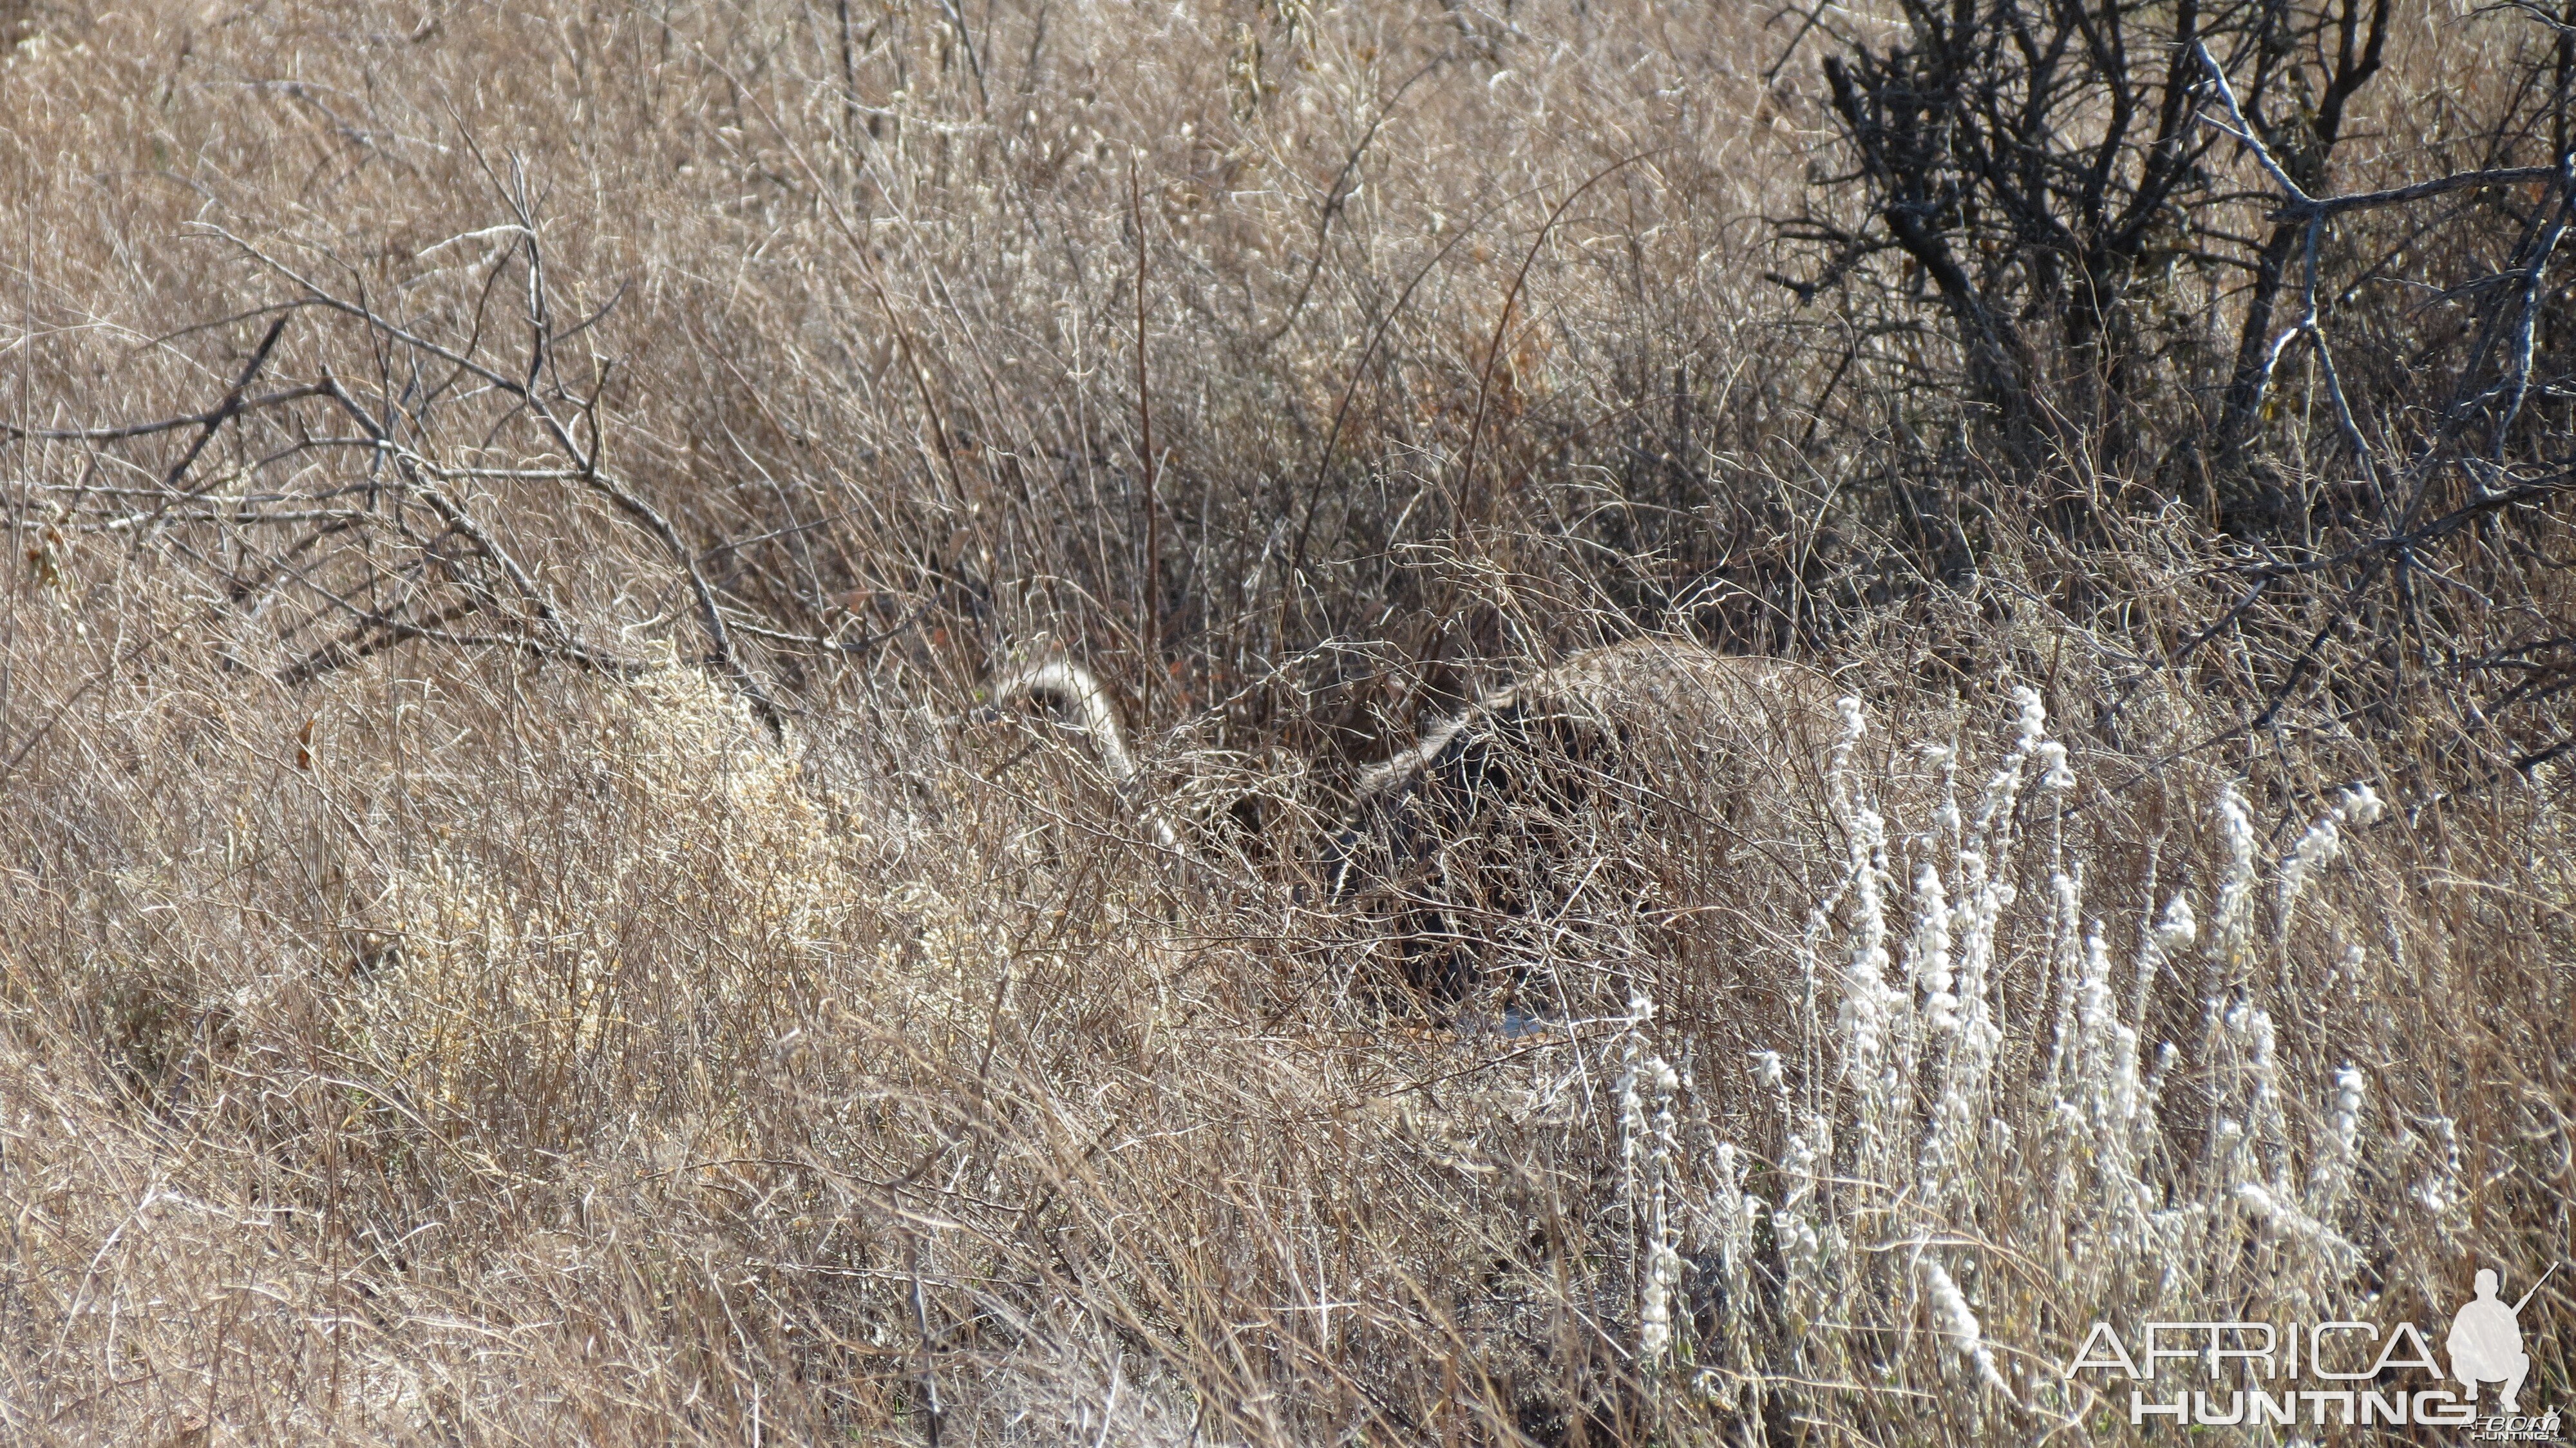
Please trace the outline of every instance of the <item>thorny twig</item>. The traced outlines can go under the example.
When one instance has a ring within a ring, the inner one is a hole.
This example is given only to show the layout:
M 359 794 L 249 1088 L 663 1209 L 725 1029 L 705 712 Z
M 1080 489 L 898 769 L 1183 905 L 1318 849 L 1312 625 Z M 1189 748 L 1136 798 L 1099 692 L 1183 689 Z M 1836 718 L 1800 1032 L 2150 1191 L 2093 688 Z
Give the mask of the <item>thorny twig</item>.
M 384 314 L 368 297 L 328 286 L 246 240 L 213 228 L 242 253 L 295 288 L 296 296 L 231 317 L 269 319 L 259 343 L 212 409 L 116 426 L 44 427 L 0 422 L 0 441 L 116 444 L 194 428 L 194 436 L 151 488 L 81 488 L 69 514 L 82 532 L 134 534 L 173 523 L 234 527 L 319 525 L 319 530 L 279 554 L 249 549 L 234 556 L 266 559 L 251 582 L 236 576 L 226 595 L 256 617 L 279 581 L 291 583 L 352 624 L 344 637 L 287 663 L 277 677 L 296 685 L 410 639 L 467 647 L 503 647 L 626 678 L 645 668 L 586 643 L 535 568 L 518 558 L 454 485 L 488 481 L 578 483 L 653 538 L 688 586 L 707 645 L 707 662 L 774 733 L 783 726 L 783 711 L 741 657 L 713 586 L 675 524 L 605 464 L 599 406 L 604 364 L 588 397 L 569 392 L 556 373 L 555 346 L 600 321 L 616 297 L 556 331 L 544 251 L 525 180 L 493 174 L 512 219 L 487 233 L 504 236 L 464 341 L 447 346 Z M 292 441 L 282 450 L 246 464 L 249 472 L 315 449 L 356 449 L 368 459 L 363 483 L 196 502 L 240 469 L 183 488 L 182 481 L 229 422 L 257 413 L 281 417 Z M 289 323 L 305 311 L 344 316 L 362 325 L 391 355 L 415 358 L 413 387 L 398 401 L 389 376 L 382 408 L 371 408 L 326 365 L 315 379 L 255 395 L 251 387 L 270 366 Z M 508 401 L 511 414 L 534 420 L 562 461 L 556 466 L 496 467 L 440 462 L 404 437 L 425 427 L 429 408 L 461 377 Z M 372 602 L 319 575 L 301 555 L 324 535 L 381 526 L 420 551 L 418 562 L 395 578 L 366 547 L 348 553 L 373 577 L 397 584 L 394 603 Z M 508 365 L 485 355 L 483 306 L 513 255 L 523 264 L 526 350 Z M 319 398 L 355 423 L 359 436 L 315 436 L 293 422 L 293 404 Z M 411 595 L 424 579 L 442 579 L 466 595 L 459 601 L 412 614 Z M 497 612 L 517 620 L 507 632 L 458 633 L 449 626 L 476 612 Z M 492 571 L 484 577 L 438 547 L 440 538 L 454 538 Z M 91 496 L 138 500 L 108 517 L 86 505 Z M 417 507 L 437 522 L 419 533 L 403 522 L 403 509 Z M 421 390 L 419 364 L 448 369 L 448 379 Z M 330 506 L 342 497 L 364 499 L 363 506 Z M 484 579 L 516 602 L 503 605 Z
M 669 519 L 603 465 L 597 412 L 599 397 L 577 398 L 564 392 L 560 383 L 541 385 L 553 367 L 541 241 L 523 182 L 516 177 L 503 188 L 520 234 L 515 244 L 528 270 L 529 338 L 524 371 L 516 376 L 480 361 L 470 352 L 445 347 L 383 316 L 368 304 L 340 295 L 240 237 L 216 231 L 256 262 L 300 289 L 304 305 L 349 316 L 386 340 L 459 369 L 511 397 L 533 417 L 569 463 L 568 474 L 655 538 L 688 585 L 708 647 L 708 664 L 731 684 L 772 732 L 783 728 L 784 712 L 739 656 L 719 603 L 692 550 Z M 532 579 L 495 548 L 488 553 L 543 617 L 561 626 L 553 606 L 544 602 Z M 578 410 L 570 419 L 557 408 L 567 402 Z M 434 492 L 420 492 L 423 501 L 435 509 Z M 369 420 L 361 422 L 382 436 L 382 428 Z M 587 446 L 576 434 L 576 427 L 589 435 Z

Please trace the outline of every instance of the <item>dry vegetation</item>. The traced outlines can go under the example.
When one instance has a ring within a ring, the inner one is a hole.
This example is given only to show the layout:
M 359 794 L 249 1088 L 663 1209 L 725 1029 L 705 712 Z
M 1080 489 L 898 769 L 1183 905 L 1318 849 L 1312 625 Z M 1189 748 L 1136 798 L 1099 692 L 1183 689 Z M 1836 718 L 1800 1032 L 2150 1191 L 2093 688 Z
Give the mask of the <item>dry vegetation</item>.
M 2572 739 L 2569 16 L 2385 3 L 1766 7 L 1032 3 L 0 4 L 0 1354 L 0 1436 L 16 1442 L 1962 1443 L 2131 1431 L 2062 1366 L 2091 1320 L 2443 1316 L 2479 1264 L 2523 1285 L 2576 1252 L 2576 848 L 2558 758 Z M 1573 983 L 1539 1035 L 1409 1007 L 1315 867 L 1360 772 L 1478 693 L 1597 643 L 1645 635 L 1804 660 L 1852 698 L 1815 822 L 1774 839 L 1763 893 L 1697 855 L 1553 834 L 1548 869 L 1588 882 L 1488 974 Z M 1087 660 L 1128 703 L 1132 773 L 1040 718 L 976 722 L 984 680 L 1056 656 Z M 2576 1283 L 2561 1273 L 2523 1318 L 2544 1339 L 2526 1401 L 2567 1404 Z M 2342 209 L 2281 203 L 2504 168 L 2481 185 Z

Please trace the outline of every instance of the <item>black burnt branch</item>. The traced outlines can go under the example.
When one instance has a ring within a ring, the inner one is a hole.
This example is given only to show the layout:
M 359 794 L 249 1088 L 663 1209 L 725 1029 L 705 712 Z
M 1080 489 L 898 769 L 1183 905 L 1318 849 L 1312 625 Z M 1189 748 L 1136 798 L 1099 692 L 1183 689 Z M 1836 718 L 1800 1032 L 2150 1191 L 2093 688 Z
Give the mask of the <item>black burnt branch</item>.
M 2385 0 L 1899 0 L 1886 27 L 1818 24 L 1821 133 L 1802 210 L 1776 223 L 1816 375 L 1800 447 L 1872 456 L 1885 476 L 1880 574 L 1891 592 L 1922 576 L 1958 588 L 2035 536 L 2065 562 L 2061 601 L 2103 605 L 2096 568 L 2153 526 L 2195 518 L 2216 555 L 2211 576 L 2246 575 L 2141 654 L 2140 677 L 2231 658 L 2249 699 L 2236 738 L 2450 716 L 2471 750 L 2506 772 L 2558 751 L 2562 735 L 2533 704 L 2558 694 L 2563 654 L 2538 654 L 2500 680 L 2501 619 L 2543 638 L 2572 632 L 2562 489 L 2576 392 L 2564 246 L 2576 199 L 2576 10 L 2496 7 L 2462 23 L 2489 27 L 2496 103 L 2429 137 L 2409 120 L 2447 102 L 2390 65 L 2396 15 Z
M 2186 244 L 2190 202 L 2209 190 L 2204 160 L 2213 140 L 2195 124 L 2197 74 L 2188 51 L 2209 20 L 2197 0 L 2171 5 L 1945 5 L 1913 0 L 1901 7 L 1907 39 L 1878 50 L 1863 43 L 1823 62 L 1831 109 L 1855 157 L 1871 225 L 1927 283 L 1961 339 L 1968 389 L 2016 458 L 2031 460 L 2095 428 L 2108 428 L 2111 450 L 2124 451 L 2134 432 L 2120 405 L 2139 345 L 2130 294 L 2156 259 Z

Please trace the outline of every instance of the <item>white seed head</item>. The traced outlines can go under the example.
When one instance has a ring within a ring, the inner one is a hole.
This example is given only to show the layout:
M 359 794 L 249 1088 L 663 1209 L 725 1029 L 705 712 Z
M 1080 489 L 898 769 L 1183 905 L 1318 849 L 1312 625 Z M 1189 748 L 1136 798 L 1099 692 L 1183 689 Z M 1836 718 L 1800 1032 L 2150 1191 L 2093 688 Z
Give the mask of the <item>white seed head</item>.
M 2014 688 L 2011 696 L 2016 707 L 2019 739 L 2016 744 L 2020 750 L 2027 752 L 2037 747 L 2045 729 L 2046 711 L 2039 692 L 2025 684 Z
M 2168 954 L 2176 954 L 2190 946 L 2197 936 L 2197 920 L 2187 897 L 2178 891 L 2170 900 L 2154 928 L 2153 938 L 2157 947 Z
M 1951 1275 L 1927 1252 L 1916 1259 L 1917 1271 L 1929 1300 L 1936 1326 L 1950 1337 L 1954 1348 L 1974 1365 L 1981 1379 L 2008 1398 L 2011 1390 L 2001 1375 L 1991 1349 L 1983 1342 L 1981 1324 Z
M 2213 958 L 2223 963 L 2241 942 L 2249 921 L 2256 871 L 2255 863 L 2256 835 L 2250 812 L 2240 793 L 2231 785 L 2223 791 L 2216 807 L 2225 859 L 2215 901 L 2215 919 L 2206 943 Z
M 2040 788 L 2045 791 L 2060 792 L 2074 789 L 2076 777 L 2068 766 L 2066 746 L 2058 741 L 2047 741 L 2038 746 L 2036 757 L 2042 769 Z

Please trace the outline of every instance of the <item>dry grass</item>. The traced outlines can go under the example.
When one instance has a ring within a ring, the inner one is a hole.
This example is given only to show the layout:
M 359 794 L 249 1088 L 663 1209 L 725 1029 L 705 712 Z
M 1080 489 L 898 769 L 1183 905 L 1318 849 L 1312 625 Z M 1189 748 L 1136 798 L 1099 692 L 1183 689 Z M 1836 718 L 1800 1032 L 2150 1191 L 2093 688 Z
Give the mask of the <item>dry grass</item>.
M 1958 415 L 1890 381 L 1939 364 L 1939 338 L 1890 330 L 1849 380 L 1829 322 L 1760 280 L 1828 138 L 1807 52 L 1764 80 L 1797 29 L 1757 9 L 1392 7 L 305 5 L 1 5 L 0 186 L 0 421 L 65 434 L 214 408 L 284 318 L 247 394 L 307 388 L 200 431 L 0 440 L 11 550 L 0 596 L 0 1432 L 19 1442 L 1970 1442 L 2129 1430 L 2058 1371 L 2093 1319 L 2446 1316 L 2477 1264 L 2524 1285 L 2571 1252 L 2571 819 L 2552 771 L 2491 769 L 2531 739 L 2451 750 L 2460 694 L 2393 721 L 2320 688 L 2248 734 L 2270 667 L 2261 638 L 2224 637 L 2184 669 L 2140 668 L 2229 607 L 2235 546 L 2182 508 L 2134 507 L 2078 552 L 2027 517 L 1991 516 L 1969 579 L 1925 577 L 1879 484 Z M 1779 911 L 1678 855 L 1658 862 L 1676 909 L 1740 909 L 1711 952 L 1602 909 L 1564 969 L 1638 997 L 1535 1037 L 1443 1029 L 1371 1008 L 1308 873 L 1350 781 L 1447 707 L 1581 645 L 1642 634 L 1807 656 L 1865 704 L 1825 821 L 1775 844 L 1813 898 Z M 980 678 L 1066 652 L 1119 681 L 1144 769 L 1123 788 L 1060 731 L 969 723 Z M 2480 98 L 2460 87 L 2418 135 L 2394 124 L 2497 32 L 2448 19 L 2409 28 L 2351 174 L 2404 176 Z M 2566 1276 L 2523 1319 L 2548 1324 L 2527 1400 L 2565 1401 Z M 2462 656 L 2554 608 L 2555 573 L 2459 627 Z M 2309 388 L 2269 465 L 2314 480 L 2333 430 Z M 1186 851 L 1150 838 L 1140 792 L 1181 823 Z M 2048 486 L 2131 487 L 2072 462 Z

